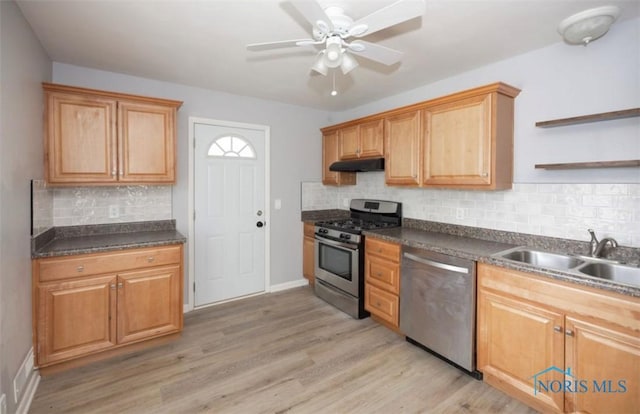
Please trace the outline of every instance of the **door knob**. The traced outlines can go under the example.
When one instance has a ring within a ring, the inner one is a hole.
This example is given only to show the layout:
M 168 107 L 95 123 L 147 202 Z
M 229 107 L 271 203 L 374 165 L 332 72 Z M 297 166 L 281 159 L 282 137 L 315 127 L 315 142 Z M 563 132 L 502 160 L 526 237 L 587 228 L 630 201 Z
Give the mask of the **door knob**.
M 258 221 L 256 224 L 257 227 L 259 228 L 263 227 L 265 223 L 261 221 Z

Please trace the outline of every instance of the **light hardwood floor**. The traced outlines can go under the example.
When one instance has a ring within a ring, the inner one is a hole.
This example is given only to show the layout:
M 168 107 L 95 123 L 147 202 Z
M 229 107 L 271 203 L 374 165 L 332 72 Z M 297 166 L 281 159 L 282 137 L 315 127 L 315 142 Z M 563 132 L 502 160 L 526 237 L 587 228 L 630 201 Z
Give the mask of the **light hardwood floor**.
M 499 391 L 474 379 L 426 352 L 408 343 L 401 337 L 369 319 L 355 320 L 314 296 L 310 287 L 303 287 L 282 292 L 249 298 L 196 311 L 186 314 L 184 331 L 180 340 L 148 350 L 114 358 L 42 378 L 29 413 L 284 413 L 531 413 L 535 412 Z

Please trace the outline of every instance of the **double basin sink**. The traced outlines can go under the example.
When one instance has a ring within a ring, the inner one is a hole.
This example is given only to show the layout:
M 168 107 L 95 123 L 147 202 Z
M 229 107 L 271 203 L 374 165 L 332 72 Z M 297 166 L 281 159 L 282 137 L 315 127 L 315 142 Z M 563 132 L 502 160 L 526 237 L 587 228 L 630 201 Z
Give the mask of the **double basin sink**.
M 565 254 L 548 252 L 533 249 L 526 247 L 517 247 L 494 254 L 493 257 L 499 258 L 535 266 L 545 269 L 554 270 L 596 278 L 608 280 L 617 283 L 636 287 L 640 287 L 640 268 L 622 264 L 609 260 L 583 256 L 577 256 Z

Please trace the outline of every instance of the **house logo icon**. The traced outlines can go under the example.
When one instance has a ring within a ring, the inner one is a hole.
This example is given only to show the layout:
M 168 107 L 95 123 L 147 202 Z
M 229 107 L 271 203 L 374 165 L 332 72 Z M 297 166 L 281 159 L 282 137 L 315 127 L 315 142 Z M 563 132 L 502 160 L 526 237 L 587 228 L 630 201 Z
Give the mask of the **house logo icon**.
M 538 384 L 539 384 L 538 378 L 549 372 L 558 372 L 565 376 L 570 377 L 574 379 L 577 378 L 571 373 L 571 369 L 569 366 L 566 371 L 553 365 L 541 371 L 528 378 L 530 379 L 533 378 L 534 382 L 534 395 L 537 395 L 539 388 Z

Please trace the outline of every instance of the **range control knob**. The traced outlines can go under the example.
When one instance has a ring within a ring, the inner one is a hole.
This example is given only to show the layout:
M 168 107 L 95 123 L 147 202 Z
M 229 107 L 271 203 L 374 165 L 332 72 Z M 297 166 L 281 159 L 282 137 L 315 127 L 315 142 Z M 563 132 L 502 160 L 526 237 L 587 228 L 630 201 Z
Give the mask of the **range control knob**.
M 341 233 L 339 237 L 342 239 L 348 240 L 352 237 L 350 236 L 352 235 L 348 234 Z

